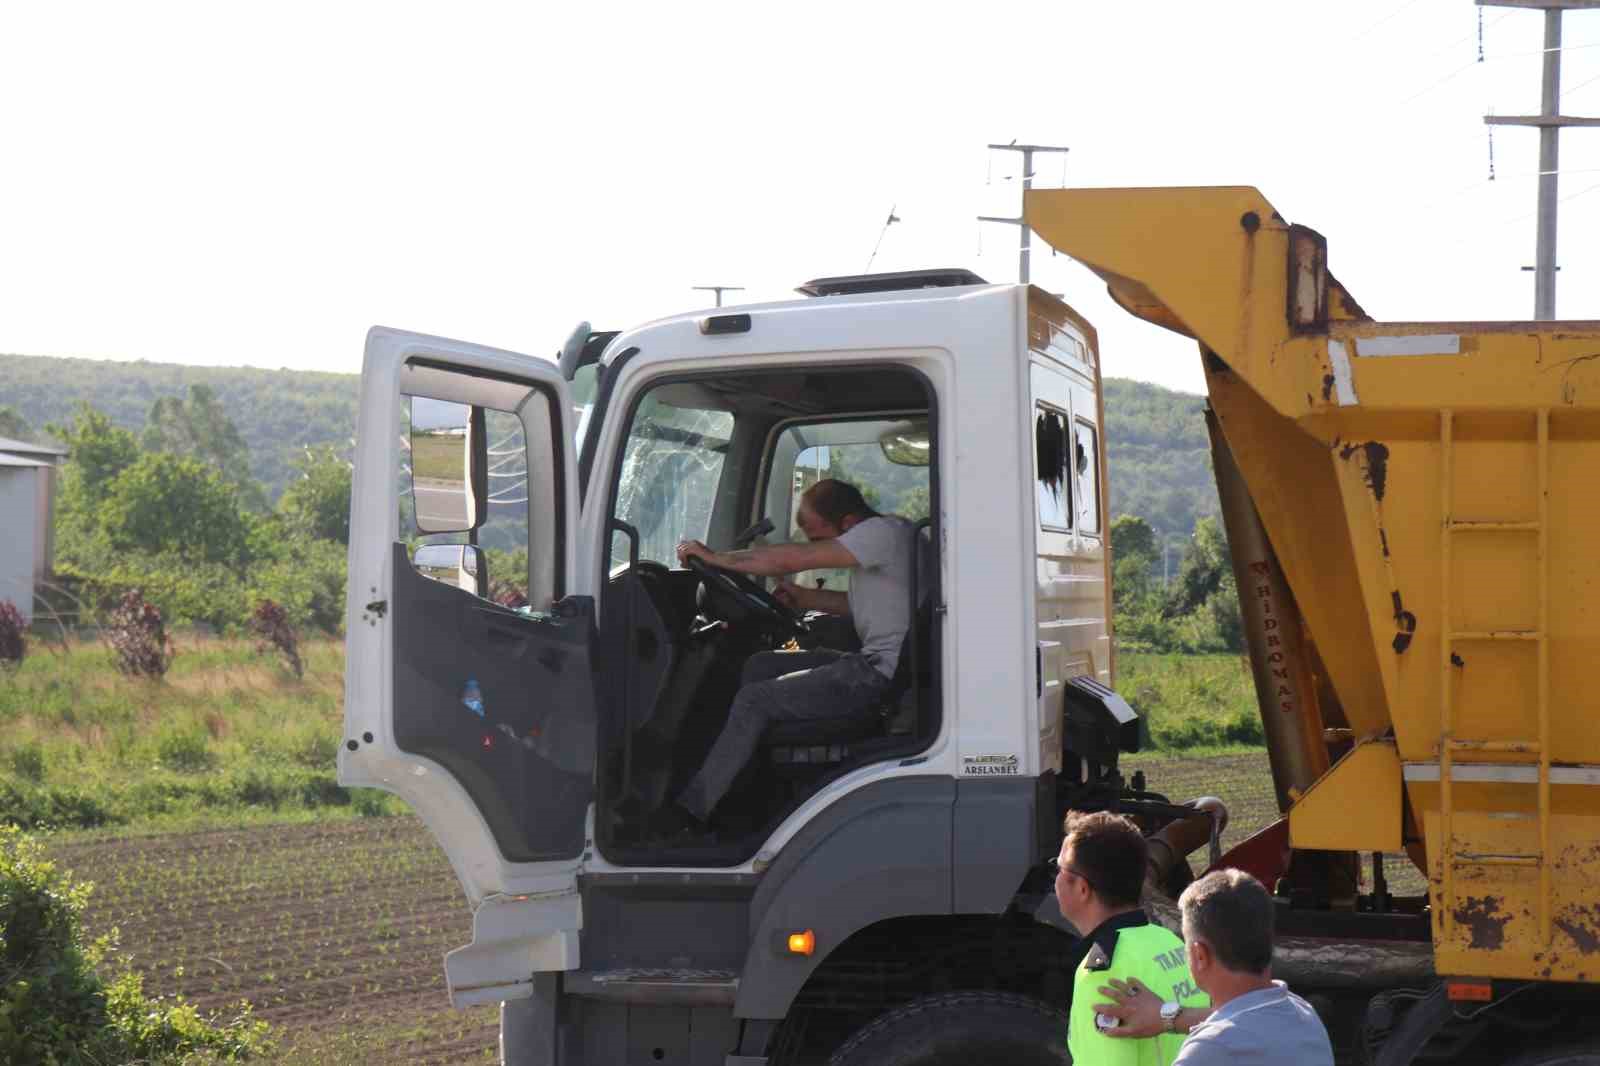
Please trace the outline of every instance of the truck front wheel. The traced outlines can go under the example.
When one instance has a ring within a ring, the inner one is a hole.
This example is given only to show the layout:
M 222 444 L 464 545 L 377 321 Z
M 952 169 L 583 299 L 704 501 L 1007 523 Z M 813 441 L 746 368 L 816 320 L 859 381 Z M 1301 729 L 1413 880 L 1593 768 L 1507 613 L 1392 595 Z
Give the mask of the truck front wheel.
M 862 1028 L 833 1054 L 828 1066 L 975 1066 L 991 1062 L 1017 1066 L 1070 1066 L 1072 1060 L 1067 1050 L 1068 1014 L 1024 995 L 990 992 L 955 992 L 921 998 L 886 1013 Z

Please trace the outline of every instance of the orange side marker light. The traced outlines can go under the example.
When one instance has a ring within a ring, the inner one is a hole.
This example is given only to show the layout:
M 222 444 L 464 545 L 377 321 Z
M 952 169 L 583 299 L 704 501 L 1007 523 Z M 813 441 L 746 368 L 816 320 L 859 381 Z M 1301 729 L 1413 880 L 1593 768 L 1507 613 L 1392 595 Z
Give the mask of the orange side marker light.
M 1492 984 L 1487 981 L 1451 980 L 1446 983 L 1447 998 L 1454 1002 L 1491 1002 L 1493 998 Z

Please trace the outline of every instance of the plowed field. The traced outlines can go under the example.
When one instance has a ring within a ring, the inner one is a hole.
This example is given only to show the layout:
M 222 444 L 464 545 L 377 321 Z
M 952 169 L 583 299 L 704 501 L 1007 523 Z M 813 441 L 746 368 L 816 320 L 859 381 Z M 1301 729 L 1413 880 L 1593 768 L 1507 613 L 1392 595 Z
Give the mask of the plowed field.
M 498 1016 L 493 1006 L 458 1012 L 449 1006 L 443 978 L 443 954 L 470 941 L 470 912 L 442 853 L 420 821 L 404 817 L 57 842 L 51 850 L 62 864 L 96 885 L 87 914 L 92 932 L 120 926 L 123 953 L 130 956 L 153 994 L 180 992 L 203 1008 L 221 1009 L 243 997 L 272 1025 L 279 1047 L 272 1061 L 300 1065 L 493 1062 Z M 1223 844 L 1234 844 L 1276 816 L 1265 752 L 1200 758 L 1135 757 L 1128 768 L 1145 770 L 1150 784 L 1178 801 L 1209 792 L 1225 798 L 1234 814 Z M 1394 870 L 1395 889 L 1421 890 L 1420 878 Z
M 498 1015 L 493 1007 L 458 1012 L 449 1006 L 443 978 L 443 954 L 471 940 L 471 913 L 442 853 L 421 823 L 412 817 L 59 843 L 51 850 L 60 863 L 96 885 L 87 916 L 92 933 L 120 927 L 122 951 L 144 975 L 147 992 L 181 993 L 205 1010 L 247 999 L 274 1030 L 277 1062 L 301 1064 L 450 1063 L 494 1060 Z

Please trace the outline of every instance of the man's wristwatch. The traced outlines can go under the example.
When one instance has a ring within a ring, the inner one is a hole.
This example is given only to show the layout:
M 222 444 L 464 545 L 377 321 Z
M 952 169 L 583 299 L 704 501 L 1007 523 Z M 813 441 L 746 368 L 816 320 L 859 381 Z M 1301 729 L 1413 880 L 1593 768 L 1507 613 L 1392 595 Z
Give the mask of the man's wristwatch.
M 1182 1008 L 1181 1004 L 1176 1001 L 1167 1001 L 1162 1003 L 1159 1012 L 1161 1018 L 1165 1024 L 1166 1033 L 1177 1033 L 1177 1021 Z

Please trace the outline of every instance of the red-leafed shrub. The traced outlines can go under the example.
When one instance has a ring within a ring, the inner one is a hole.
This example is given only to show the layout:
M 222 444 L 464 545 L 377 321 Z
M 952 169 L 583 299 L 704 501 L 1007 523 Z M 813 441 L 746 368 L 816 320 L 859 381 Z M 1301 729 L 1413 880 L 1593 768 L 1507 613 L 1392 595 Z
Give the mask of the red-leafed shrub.
M 514 609 L 526 606 L 529 602 L 524 591 L 508 581 L 496 580 L 491 583 L 490 600 L 502 606 Z
M 10 600 L 0 600 L 0 667 L 14 667 L 21 663 L 26 653 L 25 623 L 19 609 Z
M 257 650 L 264 653 L 275 648 L 282 655 L 297 678 L 303 677 L 303 664 L 298 647 L 298 636 L 283 607 L 270 599 L 265 599 L 259 602 L 250 619 L 250 630 L 258 637 Z
M 161 613 L 157 607 L 145 600 L 140 590 L 136 588 L 127 591 L 108 615 L 104 628 L 105 634 L 118 660 L 119 669 L 130 675 L 157 678 L 164 676 L 175 653 L 165 631 Z

